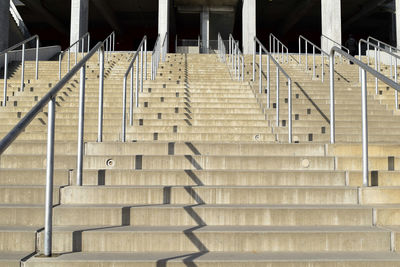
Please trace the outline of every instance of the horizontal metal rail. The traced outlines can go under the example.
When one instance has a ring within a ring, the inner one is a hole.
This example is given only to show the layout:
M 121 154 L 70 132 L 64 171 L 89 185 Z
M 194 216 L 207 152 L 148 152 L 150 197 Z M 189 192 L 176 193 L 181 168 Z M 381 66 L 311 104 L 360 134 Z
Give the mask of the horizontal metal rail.
M 3 96 L 3 101 L 2 105 L 6 107 L 7 101 L 7 91 L 8 83 L 7 85 L 8 75 L 8 54 L 14 50 L 19 47 L 22 47 L 21 54 L 21 80 L 20 91 L 24 91 L 24 85 L 25 63 L 25 48 L 26 44 L 30 42 L 35 39 L 36 39 L 36 44 L 35 67 L 36 67 L 35 74 L 35 78 L 37 81 L 39 77 L 38 73 L 39 69 L 39 35 L 35 35 L 31 37 L 15 45 L 14 45 L 7 49 L 0 52 L 0 56 L 4 55 L 4 77 Z
M 0 142 L 0 155 L 4 152 L 46 106 L 48 104 L 48 126 L 47 149 L 46 180 L 45 222 L 44 252 L 45 256 L 51 256 L 52 252 L 52 224 L 53 192 L 54 162 L 54 145 L 55 123 L 55 115 L 56 99 L 57 95 L 60 91 L 79 70 L 80 72 L 79 101 L 78 145 L 77 160 L 77 167 L 76 171 L 77 175 L 77 185 L 81 186 L 82 184 L 84 127 L 85 94 L 86 64 L 92 56 L 100 51 L 99 99 L 99 119 L 102 125 L 103 103 L 104 67 L 104 50 L 105 46 L 104 42 L 99 42 L 92 50 L 88 52 L 86 56 L 80 61 L 43 97 L 36 104 L 14 127 Z M 99 135 L 101 137 L 102 131 Z
M 288 142 L 292 144 L 292 79 L 282 67 L 274 58 L 271 54 L 262 44 L 255 36 L 254 38 L 254 42 L 253 65 L 253 83 L 255 78 L 255 62 L 257 50 L 257 44 L 259 47 L 259 93 L 262 94 L 262 72 L 263 74 L 262 65 L 262 57 L 263 51 L 267 56 L 267 105 L 267 109 L 270 109 L 270 90 L 271 92 L 270 84 L 271 80 L 270 69 L 270 61 L 272 61 L 276 68 L 276 126 L 279 127 L 280 125 L 280 111 L 279 104 L 280 96 L 279 98 L 280 84 L 280 72 L 287 78 L 288 82 L 288 136 Z
M 235 79 L 239 80 L 240 81 L 244 81 L 244 56 L 239 47 L 239 42 L 235 40 L 233 36 L 230 33 L 229 38 L 229 62 L 233 71 Z
M 367 106 L 367 72 L 368 72 L 398 92 L 400 91 L 400 86 L 399 84 L 373 69 L 369 66 L 345 52 L 337 47 L 332 47 L 330 54 L 330 133 L 331 143 L 334 144 L 335 142 L 335 98 L 334 91 L 335 93 L 334 75 L 335 71 L 334 67 L 335 65 L 335 61 L 334 57 L 336 53 L 341 55 L 350 61 L 359 66 L 362 70 L 361 88 L 362 106 L 362 157 L 363 179 L 363 186 L 369 186 L 368 176 L 369 172 L 368 163 L 368 129 Z
M 137 109 L 139 106 L 139 90 L 143 93 L 143 74 L 144 72 L 143 67 L 143 63 L 144 51 L 146 51 L 144 55 L 147 55 L 147 36 L 144 36 L 137 49 L 130 63 L 124 76 L 123 83 L 123 90 L 122 123 L 122 142 L 126 142 L 126 111 L 127 83 L 127 79 L 129 74 L 131 75 L 130 84 L 130 103 L 129 116 L 130 121 L 129 123 L 131 127 L 133 124 L 133 94 L 134 72 L 134 63 L 136 62 L 136 78 L 135 105 Z M 147 63 L 145 67 L 145 72 L 147 72 Z M 140 65 L 138 64 L 140 60 Z
M 329 54 L 323 51 L 322 49 L 306 38 L 304 36 L 300 35 L 298 40 L 299 44 L 299 64 L 301 64 L 301 54 L 302 40 L 304 40 L 305 44 L 305 56 L 306 54 L 305 61 L 305 68 L 307 72 L 308 70 L 308 46 L 310 45 L 312 46 L 313 58 L 313 77 L 315 80 L 316 76 L 316 67 L 315 58 L 316 50 L 320 51 L 321 59 L 321 79 L 323 83 L 324 81 L 324 67 L 325 63 L 324 61 L 326 55 L 328 59 L 329 58 Z
M 87 39 L 87 53 L 90 49 L 90 32 L 86 32 L 80 39 L 76 41 L 63 51 L 59 54 L 59 78 L 61 81 L 62 73 L 61 75 L 62 69 L 62 59 L 64 54 L 68 53 L 67 70 L 67 72 L 69 72 L 71 67 L 70 61 L 71 51 L 72 48 L 75 48 L 75 64 L 76 66 L 78 60 L 79 46 L 81 46 L 81 49 L 82 57 L 84 56 L 85 48 L 85 39 Z
M 279 54 L 281 54 L 281 63 L 283 63 L 285 62 L 285 58 L 284 53 L 286 53 L 286 61 L 288 64 L 289 60 L 289 51 L 288 47 L 283 44 L 278 38 L 271 33 L 270 32 L 269 39 L 269 51 L 273 54 L 278 54 L 278 57 L 277 57 L 279 60 Z

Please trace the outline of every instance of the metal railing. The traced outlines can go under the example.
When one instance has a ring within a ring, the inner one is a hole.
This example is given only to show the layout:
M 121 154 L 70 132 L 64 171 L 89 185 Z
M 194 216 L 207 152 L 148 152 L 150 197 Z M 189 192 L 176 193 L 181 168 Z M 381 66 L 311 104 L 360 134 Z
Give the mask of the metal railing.
M 226 54 L 227 52 L 225 44 L 219 32 L 218 34 L 218 54 L 220 58 L 221 62 L 226 62 Z M 229 44 L 230 46 L 230 43 Z
M 46 168 L 46 190 L 45 213 L 45 225 L 44 252 L 45 256 L 51 256 L 52 250 L 52 223 L 53 193 L 54 157 L 55 116 L 56 98 L 61 89 L 74 77 L 76 73 L 80 70 L 79 103 L 78 143 L 77 162 L 77 175 L 76 179 L 77 185 L 82 186 L 82 180 L 83 159 L 84 123 L 85 97 L 86 63 L 99 51 L 100 56 L 99 59 L 100 63 L 99 86 L 99 131 L 98 136 L 102 137 L 102 132 L 103 114 L 103 96 L 104 74 L 104 50 L 105 46 L 104 42 L 99 42 L 92 50 L 87 53 L 85 57 L 80 61 L 28 112 L 0 142 L 0 155 L 5 151 L 43 109 L 48 105 L 47 159 Z M 99 137 L 98 142 L 103 141 Z
M 36 51 L 35 64 L 36 68 L 35 73 L 35 78 L 37 81 L 39 77 L 38 73 L 39 69 L 39 35 L 35 35 L 31 37 L 1 52 L 0 51 L 0 56 L 4 55 L 4 77 L 3 102 L 3 106 L 6 106 L 7 100 L 7 94 L 8 66 L 8 54 L 14 50 L 19 47 L 22 47 L 21 54 L 21 80 L 20 91 L 24 91 L 24 86 L 25 64 L 25 48 L 26 44 L 36 39 Z
M 151 80 L 155 80 L 155 79 L 157 75 L 159 64 L 161 53 L 161 47 L 160 38 L 160 34 L 158 34 L 152 53 L 151 64 Z
M 313 57 L 313 77 L 315 80 L 316 76 L 316 64 L 315 60 L 316 50 L 320 51 L 321 59 L 321 79 L 323 83 L 324 81 L 324 71 L 325 59 L 325 55 L 326 55 L 328 59 L 330 55 L 325 52 L 319 47 L 304 37 L 305 36 L 300 35 L 299 38 L 299 56 L 298 54 L 299 60 L 299 64 L 301 64 L 302 63 L 301 58 L 301 46 L 302 40 L 304 40 L 305 46 L 305 68 L 307 72 L 308 70 L 308 46 L 311 45 L 312 47 Z
M 371 45 L 374 49 L 375 53 L 375 61 L 374 59 L 375 71 L 376 71 L 380 73 L 381 68 L 380 67 L 380 61 L 377 50 L 378 51 L 382 50 L 381 49 L 380 47 L 367 41 L 363 39 L 359 39 L 359 58 L 361 62 L 361 44 L 364 43 L 367 45 L 367 50 Z M 394 58 L 395 63 L 394 74 L 395 72 L 394 79 L 397 84 L 397 60 L 400 59 L 400 56 L 397 55 L 391 52 L 384 50 L 383 52 L 387 53 L 390 57 L 391 59 Z M 395 92 L 395 101 L 396 109 L 399 109 L 399 105 L 398 92 Z M 375 77 L 375 90 L 376 96 L 379 92 L 378 87 L 378 79 L 379 78 Z M 360 68 L 359 81 L 361 82 L 362 78 L 361 67 Z M 393 76 L 391 75 L 390 75 L 392 80 Z M 392 70 L 392 65 L 391 68 Z
M 106 37 L 105 42 L 105 49 L 106 55 L 107 61 L 109 56 L 114 50 L 115 52 L 115 32 L 113 31 L 110 35 Z
M 273 55 L 278 54 L 277 58 L 279 61 L 279 55 L 281 55 L 281 62 L 283 63 L 285 62 L 285 58 L 284 53 L 286 54 L 286 61 L 288 64 L 289 60 L 289 49 L 275 36 L 271 33 L 270 32 L 269 39 L 269 47 L 270 51 Z M 285 50 L 286 52 L 283 51 Z
M 391 53 L 396 53 L 400 52 L 400 49 L 377 39 L 373 37 L 369 36 L 367 39 L 367 42 L 371 43 L 375 41 L 378 47 L 382 47 L 385 52 L 388 51 Z M 394 58 L 390 57 L 390 66 L 391 64 L 390 73 L 391 78 L 393 75 L 392 67 L 393 65 L 393 59 Z M 369 61 L 369 53 L 368 55 L 368 63 Z M 380 49 L 378 53 L 380 56 Z M 378 58 L 380 59 L 379 55 Z
M 359 60 L 341 50 L 341 49 L 337 47 L 332 47 L 330 54 L 330 125 L 331 143 L 334 144 L 335 142 L 335 106 L 334 90 L 335 92 L 334 83 L 334 75 L 335 71 L 334 66 L 335 61 L 334 57 L 336 53 L 340 54 L 347 59 L 357 65 L 362 69 L 361 75 L 362 79 L 361 78 L 362 110 L 362 158 L 363 180 L 363 186 L 369 186 L 368 177 L 369 172 L 368 161 L 368 128 L 367 105 L 367 72 L 368 72 L 389 86 L 395 89 L 397 92 L 400 91 L 400 85 L 378 72 Z
M 239 41 L 236 41 L 232 35 L 230 33 L 229 38 L 229 62 L 233 71 L 234 75 L 234 76 L 237 80 L 244 81 L 244 56 L 239 47 Z
M 162 43 L 161 52 L 162 62 L 165 62 L 166 58 L 166 55 L 168 51 L 168 41 L 169 37 L 168 36 L 168 32 L 167 32 L 164 37 L 164 39 Z
M 126 142 L 126 106 L 127 88 L 126 90 L 127 84 L 127 79 L 130 72 L 130 76 L 131 74 L 130 81 L 130 101 L 129 118 L 130 120 L 129 123 L 131 127 L 133 124 L 133 98 L 134 68 L 134 64 L 136 61 L 136 84 L 135 101 L 135 105 L 137 109 L 139 106 L 139 87 L 141 92 L 143 92 L 143 72 L 144 74 L 143 65 L 143 52 L 147 50 L 147 38 L 148 37 L 144 36 L 135 53 L 130 63 L 124 76 L 123 83 L 123 93 L 122 128 L 122 132 L 121 136 L 122 142 Z M 145 67 L 145 72 L 147 72 L 147 63 Z M 140 60 L 140 65 L 138 64 Z
M 346 47 L 340 43 L 327 36 L 323 34 L 322 34 L 320 38 L 321 46 L 322 48 L 323 46 L 323 39 L 325 39 L 333 43 L 337 46 L 346 51 L 347 51 L 348 54 L 350 54 L 350 50 Z M 343 61 L 343 59 L 340 54 L 341 61 Z
M 75 61 L 74 66 L 77 64 L 78 60 L 79 47 L 81 46 L 81 50 L 82 56 L 83 58 L 85 51 L 85 38 L 87 41 L 87 52 L 89 52 L 90 48 L 90 32 L 86 32 L 80 39 L 76 41 L 72 44 L 66 49 L 59 54 L 59 78 L 61 81 L 62 73 L 61 75 L 62 69 L 62 59 L 64 54 L 68 53 L 67 68 L 67 72 L 69 72 L 71 68 L 70 60 L 71 54 L 71 49 L 75 48 Z
M 257 44 L 259 47 L 259 93 L 262 94 L 262 73 L 263 75 L 262 66 L 262 53 L 264 52 L 267 56 L 267 103 L 266 103 L 268 110 L 270 107 L 270 82 L 271 78 L 270 71 L 270 59 L 276 67 L 276 126 L 279 127 L 280 125 L 280 113 L 279 102 L 280 98 L 279 94 L 280 88 L 280 71 L 287 78 L 288 82 L 288 130 L 288 142 L 292 144 L 292 79 L 274 58 L 271 54 L 262 44 L 255 36 L 254 38 L 254 42 L 253 65 L 253 82 L 255 78 L 255 59 Z

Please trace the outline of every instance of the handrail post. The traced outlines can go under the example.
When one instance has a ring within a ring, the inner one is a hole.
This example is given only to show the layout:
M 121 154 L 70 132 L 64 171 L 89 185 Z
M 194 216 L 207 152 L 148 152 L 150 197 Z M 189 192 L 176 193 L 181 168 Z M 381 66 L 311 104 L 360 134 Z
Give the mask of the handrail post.
M 335 119 L 334 94 L 334 55 L 335 54 L 331 53 L 330 58 L 330 140 L 331 144 L 334 144 L 335 142 Z
M 308 42 L 306 42 L 305 45 L 305 68 L 307 72 L 308 70 Z
M 126 90 L 127 77 L 125 76 L 124 75 L 123 84 L 123 100 L 122 107 L 123 111 L 122 118 L 122 123 L 121 140 L 122 142 L 126 142 L 126 93 L 127 95 Z
M 399 110 L 399 97 L 398 92 L 399 91 L 395 90 L 395 98 L 396 110 Z M 397 62 L 397 58 L 395 58 L 395 74 L 394 72 L 395 77 L 394 79 L 397 84 L 398 79 L 397 74 L 397 66 L 398 66 Z
M 130 73 L 131 77 L 130 78 L 130 98 L 129 105 L 130 103 L 129 110 L 129 125 L 132 126 L 133 124 L 133 104 L 134 94 L 133 90 L 134 76 L 134 66 L 132 65 Z M 137 69 L 136 70 L 137 72 Z
M 79 114 L 78 137 L 78 144 L 77 167 L 77 184 L 78 186 L 82 186 L 82 179 L 83 165 L 84 137 L 84 125 L 85 103 L 85 90 L 86 68 L 86 64 L 84 64 L 81 69 L 80 74 L 80 80 L 79 103 Z
M 321 63 L 322 61 L 321 66 L 322 64 L 321 69 L 321 78 L 323 84 L 324 82 L 324 67 L 325 69 L 324 62 L 324 54 L 322 50 L 321 52 Z
M 271 81 L 270 76 L 270 54 L 267 54 L 267 109 L 271 108 L 270 107 L 270 79 Z
M 280 112 L 279 111 L 279 91 L 280 87 L 279 78 L 279 71 L 280 71 L 278 67 L 276 67 L 276 125 L 278 128 L 280 124 L 279 119 Z
M 252 78 L 253 82 L 255 82 L 255 65 L 256 51 L 257 45 L 256 40 L 254 40 L 253 49 L 253 80 Z
M 35 76 L 36 80 L 38 80 L 39 64 L 39 37 L 37 37 L 36 40 L 36 57 L 35 61 L 36 69 Z
M 262 94 L 262 48 L 263 47 L 259 46 L 259 93 Z
M 374 47 L 375 53 L 375 61 L 374 59 L 375 63 L 375 70 L 378 71 L 377 55 L 377 51 L 376 47 Z M 378 78 L 375 78 L 375 87 L 376 95 L 378 95 Z
M 358 45 L 359 55 L 359 60 L 362 61 L 361 56 L 361 42 L 360 40 Z M 361 67 L 359 67 L 359 81 L 361 84 L 361 74 L 362 76 L 361 72 L 361 70 L 362 72 Z M 367 51 L 366 52 L 367 54 Z
M 288 79 L 288 142 L 291 143 L 292 143 L 292 88 L 291 79 Z
M 144 44 L 145 53 L 144 51 L 145 61 L 145 80 L 149 79 L 146 77 L 148 76 L 147 73 L 147 39 L 146 37 Z M 143 83 L 142 85 L 142 93 L 143 91 Z
M 313 76 L 314 80 L 316 77 L 316 73 L 315 66 L 316 68 L 315 63 L 315 47 L 313 44 Z
M 367 89 L 366 70 L 363 69 L 362 72 L 362 157 L 363 179 L 363 184 L 364 188 L 369 186 L 368 177 L 369 173 L 368 160 L 368 128 L 367 107 Z
M 299 57 L 299 64 L 301 64 L 301 39 L 299 36 L 299 42 L 298 40 L 299 48 L 299 53 L 298 51 Z
M 90 49 L 90 36 L 89 32 L 87 36 L 88 44 L 88 48 L 87 48 L 89 53 Z
M 136 60 L 136 92 L 135 105 L 138 109 L 139 105 L 139 61 L 137 57 Z M 132 122 L 131 127 L 133 124 L 133 110 L 132 108 L 131 113 Z
M 22 47 L 22 52 L 21 69 L 21 84 L 20 91 L 23 92 L 24 90 L 24 79 L 25 63 L 25 44 L 23 44 Z
M 8 53 L 5 53 L 4 58 L 4 80 L 3 103 L 3 107 L 5 107 L 7 102 L 7 89 L 8 69 Z
M 44 256 L 51 256 L 52 252 L 52 228 L 53 206 L 53 186 L 54 164 L 54 145 L 55 123 L 55 98 L 53 97 L 48 104 L 48 122 L 47 145 L 47 152 L 46 175 L 46 192 L 45 207 L 45 211 L 44 248 Z
M 143 65 L 144 57 L 143 59 L 144 55 L 144 51 L 143 51 L 144 49 L 142 45 L 140 55 L 140 92 L 143 92 L 143 82 L 144 70 Z
M 393 65 L 393 57 L 394 56 L 390 55 L 390 77 L 393 78 L 393 69 L 392 71 Z M 392 53 L 392 48 L 389 49 L 390 53 Z
M 100 50 L 100 59 L 99 57 L 100 65 L 99 85 L 99 93 L 98 122 L 98 135 L 97 142 L 102 142 L 103 140 L 103 111 L 104 83 L 104 45 Z
M 241 58 L 242 60 L 242 70 L 241 81 L 244 81 L 244 56 L 243 54 Z

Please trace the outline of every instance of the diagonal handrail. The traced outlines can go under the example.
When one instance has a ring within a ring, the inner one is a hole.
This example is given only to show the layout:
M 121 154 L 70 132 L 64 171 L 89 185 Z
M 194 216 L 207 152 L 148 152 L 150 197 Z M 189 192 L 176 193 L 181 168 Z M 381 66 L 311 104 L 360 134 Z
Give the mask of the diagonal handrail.
M 398 92 L 400 91 L 400 85 L 372 68 L 358 59 L 343 51 L 337 47 L 332 47 L 330 54 L 330 121 L 331 143 L 334 144 L 335 142 L 335 99 L 334 95 L 335 87 L 334 83 L 335 61 L 334 57 L 336 53 L 341 55 L 350 61 L 357 65 L 362 69 L 361 73 L 362 113 L 362 157 L 363 179 L 363 186 L 369 186 L 368 177 L 369 170 L 368 169 L 368 129 L 367 106 L 367 72 L 368 72 Z
M 239 41 L 236 41 L 232 35 L 231 33 L 229 36 L 229 58 L 231 66 L 234 72 L 235 77 L 237 80 L 244 81 L 244 56 L 240 49 L 239 45 Z
M 139 106 L 139 86 L 142 93 L 143 91 L 143 54 L 144 50 L 147 51 L 147 36 L 144 36 L 137 49 L 124 75 L 123 84 L 123 90 L 122 125 L 122 142 L 126 142 L 126 112 L 127 80 L 129 74 L 131 74 L 130 85 L 130 107 L 129 112 L 130 126 L 134 125 L 133 124 L 133 96 L 134 64 L 136 61 L 136 81 L 135 104 L 137 109 Z M 147 72 L 147 63 L 145 67 L 145 72 Z M 139 60 L 141 63 L 139 67 Z M 138 58 L 140 55 L 140 60 Z
M 80 38 L 59 54 L 59 79 L 61 79 L 61 74 L 62 68 L 61 64 L 62 62 L 62 58 L 64 54 L 68 53 L 67 72 L 69 72 L 71 67 L 70 64 L 70 59 L 71 49 L 75 47 L 75 65 L 76 65 L 78 61 L 78 57 L 79 47 L 81 43 L 81 52 L 83 57 L 85 50 L 85 39 L 87 39 L 87 53 L 90 49 L 90 34 L 91 33 L 87 32 Z
M 287 78 L 288 82 L 288 126 L 289 130 L 288 135 L 288 142 L 292 144 L 292 79 L 278 62 L 274 58 L 271 54 L 259 40 L 257 37 L 254 37 L 253 67 L 253 77 L 255 77 L 255 63 L 256 65 L 255 59 L 257 44 L 259 47 L 259 93 L 262 94 L 262 53 L 264 52 L 267 56 L 267 108 L 270 109 L 270 65 L 270 59 L 276 67 L 276 126 L 278 127 L 280 126 L 279 115 L 280 117 L 279 101 L 279 97 L 280 85 L 279 81 L 280 77 L 280 71 Z
M 286 52 L 286 61 L 288 64 L 289 60 L 289 51 L 288 47 L 281 42 L 274 34 L 270 33 L 269 38 L 269 51 L 273 54 L 278 54 L 278 58 L 279 60 L 279 55 L 281 52 L 281 62 L 284 63 L 284 49 Z M 281 47 L 281 51 L 280 53 L 280 49 Z
M 6 106 L 7 100 L 7 93 L 8 65 L 8 53 L 12 51 L 17 48 L 22 46 L 21 55 L 21 83 L 20 90 L 24 92 L 24 85 L 25 63 L 25 48 L 26 44 L 35 39 L 36 39 L 36 50 L 35 67 L 36 65 L 35 76 L 36 80 L 38 80 L 39 76 L 38 77 L 39 65 L 39 35 L 35 35 L 19 43 L 14 45 L 7 49 L 0 52 L 0 56 L 4 55 L 4 77 L 3 102 L 3 106 Z
M 316 70 L 315 72 L 316 67 L 315 60 L 315 50 L 316 50 L 320 51 L 321 57 L 321 66 L 322 64 L 321 71 L 321 81 L 324 82 L 324 60 L 326 55 L 328 59 L 329 58 L 329 54 L 322 50 L 322 49 L 306 38 L 300 34 L 299 39 L 299 64 L 301 64 L 301 47 L 302 39 L 305 43 L 305 55 L 306 53 L 305 62 L 305 68 L 307 72 L 308 70 L 308 46 L 311 45 L 313 49 L 313 77 L 315 80 L 316 74 Z
M 400 49 L 396 47 L 382 41 L 376 38 L 369 36 L 367 39 L 368 42 L 371 42 L 371 40 L 377 43 L 378 47 L 379 46 L 383 45 L 385 50 L 387 49 L 384 47 L 388 47 L 390 52 L 400 52 Z

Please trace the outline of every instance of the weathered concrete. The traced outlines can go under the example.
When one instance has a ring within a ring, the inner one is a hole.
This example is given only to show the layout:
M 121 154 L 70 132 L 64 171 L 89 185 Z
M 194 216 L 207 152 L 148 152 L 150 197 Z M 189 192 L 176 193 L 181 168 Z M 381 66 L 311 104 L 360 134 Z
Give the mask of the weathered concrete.
M 89 3 L 88 0 L 72 0 L 71 3 L 71 17 L 70 40 L 70 44 L 72 44 L 81 38 L 88 30 Z
M 253 40 L 256 35 L 256 0 L 244 0 L 243 3 L 243 9 L 242 13 L 243 19 L 242 31 L 243 45 L 243 53 L 246 54 L 252 54 L 253 52 Z
M 2 0 L 4 1 L 0 1 L 0 51 L 2 51 L 8 48 L 9 32 L 9 12 L 10 4 L 8 0 Z
M 200 52 L 206 53 L 208 52 L 210 37 L 210 12 L 208 7 L 203 7 L 203 11 L 202 11 L 200 16 L 201 22 L 201 33 L 202 47 L 202 51 Z
M 340 44 L 342 43 L 341 14 L 341 0 L 321 0 L 321 14 L 322 30 L 322 34 L 332 39 Z M 335 44 L 332 42 L 325 39 L 322 42 L 322 49 L 328 53 Z
M 163 41 L 165 36 L 169 31 L 169 17 L 170 9 L 169 11 L 170 5 L 170 1 L 168 0 L 159 0 L 158 20 L 158 32 L 160 35 L 161 40 Z M 167 52 L 168 50 L 168 41 L 167 43 Z

